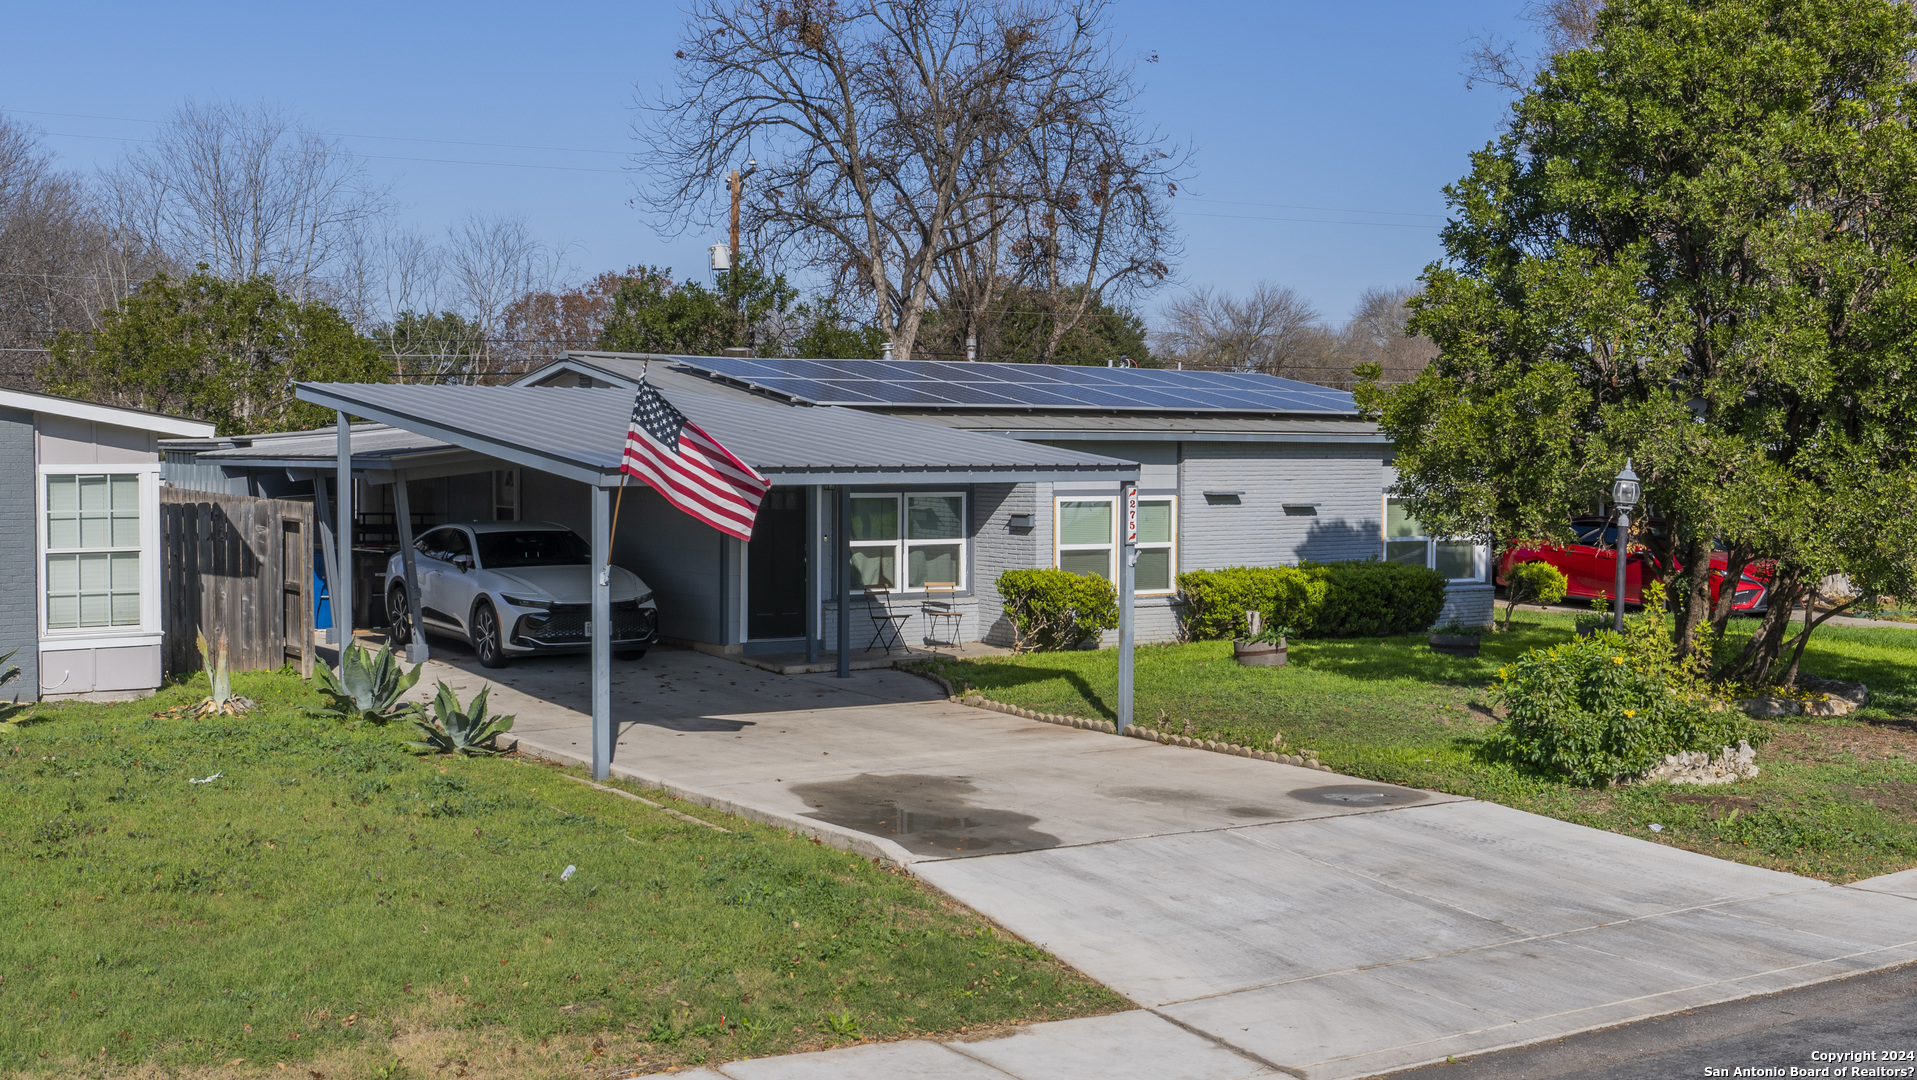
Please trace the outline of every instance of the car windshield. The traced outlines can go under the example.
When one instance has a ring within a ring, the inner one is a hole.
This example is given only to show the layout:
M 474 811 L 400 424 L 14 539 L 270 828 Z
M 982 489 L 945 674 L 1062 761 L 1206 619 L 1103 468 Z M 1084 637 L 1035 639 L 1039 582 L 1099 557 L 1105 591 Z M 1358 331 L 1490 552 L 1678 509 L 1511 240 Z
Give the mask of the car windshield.
M 590 551 L 584 540 L 574 533 L 562 530 L 528 530 L 512 532 L 478 532 L 476 538 L 481 565 L 489 570 L 533 566 L 585 565 L 590 563 Z

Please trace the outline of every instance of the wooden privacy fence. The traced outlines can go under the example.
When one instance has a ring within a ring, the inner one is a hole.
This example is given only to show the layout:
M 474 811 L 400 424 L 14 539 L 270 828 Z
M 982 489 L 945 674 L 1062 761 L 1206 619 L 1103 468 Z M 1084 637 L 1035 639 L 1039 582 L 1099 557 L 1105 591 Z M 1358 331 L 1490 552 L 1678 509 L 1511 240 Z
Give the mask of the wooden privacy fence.
M 203 667 L 194 639 L 202 632 L 215 647 L 221 631 L 226 635 L 231 670 L 277 669 L 290 661 L 308 678 L 313 668 L 314 509 L 309 503 L 166 488 L 161 488 L 162 592 L 165 670 L 170 674 L 192 672 Z

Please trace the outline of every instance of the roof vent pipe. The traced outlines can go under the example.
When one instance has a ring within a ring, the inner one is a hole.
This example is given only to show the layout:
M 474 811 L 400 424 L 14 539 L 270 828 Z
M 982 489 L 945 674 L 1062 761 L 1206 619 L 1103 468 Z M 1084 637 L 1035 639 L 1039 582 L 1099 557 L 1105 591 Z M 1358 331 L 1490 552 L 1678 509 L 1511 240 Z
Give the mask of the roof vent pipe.
M 893 353 L 893 347 L 892 342 L 888 341 L 881 344 L 882 355 L 882 359 L 888 361 L 892 359 Z
M 977 358 L 977 340 L 975 335 L 968 335 L 966 342 L 966 360 L 973 363 Z

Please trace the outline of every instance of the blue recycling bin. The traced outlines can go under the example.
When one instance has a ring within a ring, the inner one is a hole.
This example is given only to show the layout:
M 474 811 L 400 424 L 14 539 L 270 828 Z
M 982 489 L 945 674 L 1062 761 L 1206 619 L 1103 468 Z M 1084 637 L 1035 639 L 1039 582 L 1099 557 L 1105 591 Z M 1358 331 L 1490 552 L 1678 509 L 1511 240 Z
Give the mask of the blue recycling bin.
M 330 610 L 330 596 L 324 576 L 319 570 L 314 570 L 314 592 L 315 598 L 314 628 L 324 630 L 333 628 Z

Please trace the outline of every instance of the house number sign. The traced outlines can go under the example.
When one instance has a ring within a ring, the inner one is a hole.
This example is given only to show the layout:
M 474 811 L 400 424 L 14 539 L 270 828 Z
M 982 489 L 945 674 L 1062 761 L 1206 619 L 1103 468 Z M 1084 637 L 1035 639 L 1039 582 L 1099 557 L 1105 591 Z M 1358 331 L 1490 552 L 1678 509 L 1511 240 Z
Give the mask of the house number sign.
M 1127 488 L 1125 516 L 1126 528 L 1125 543 L 1130 544 L 1136 544 L 1138 537 L 1138 493 L 1136 487 Z

